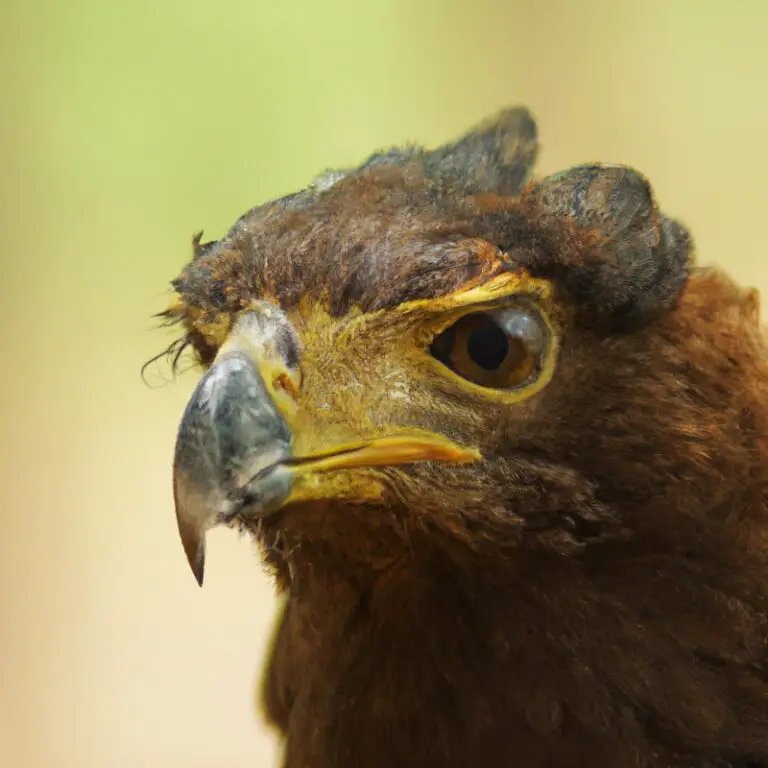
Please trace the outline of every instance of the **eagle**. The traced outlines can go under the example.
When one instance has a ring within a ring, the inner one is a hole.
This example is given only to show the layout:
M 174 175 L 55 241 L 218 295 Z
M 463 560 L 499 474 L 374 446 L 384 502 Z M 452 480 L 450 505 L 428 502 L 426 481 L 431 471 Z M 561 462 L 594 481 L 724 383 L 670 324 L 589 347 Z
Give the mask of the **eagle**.
M 512 106 L 435 150 L 409 145 L 376 152 L 357 167 L 325 171 L 304 189 L 248 210 L 219 241 L 194 237 L 192 258 L 172 282 L 173 298 L 163 317 L 181 328 L 175 354 L 191 349 L 202 372 L 177 429 L 172 488 L 181 542 L 197 582 L 203 583 L 206 531 L 221 524 L 253 536 L 283 600 L 260 686 L 265 719 L 284 740 L 284 768 L 698 768 L 768 766 L 768 363 L 757 292 L 739 285 L 720 269 L 696 265 L 692 236 L 683 224 L 662 213 L 648 178 L 629 166 L 588 162 L 539 179 L 533 171 L 539 148 L 536 122 L 527 108 Z

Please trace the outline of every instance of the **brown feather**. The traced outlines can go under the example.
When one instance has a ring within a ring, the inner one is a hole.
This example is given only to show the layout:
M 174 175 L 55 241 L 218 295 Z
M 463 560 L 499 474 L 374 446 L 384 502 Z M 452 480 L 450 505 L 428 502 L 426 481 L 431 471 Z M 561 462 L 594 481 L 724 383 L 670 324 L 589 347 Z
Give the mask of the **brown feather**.
M 519 111 L 434 154 L 415 149 L 386 153 L 296 195 L 252 210 L 221 241 L 197 246 L 197 255 L 174 284 L 182 300 L 175 311 L 187 326 L 212 339 L 234 314 L 263 297 L 282 305 L 302 335 L 306 395 L 333 404 L 331 420 L 375 411 L 380 422 L 437 429 L 482 447 L 485 461 L 460 467 L 411 466 L 379 471 L 387 499 L 377 504 L 312 503 L 285 510 L 253 528 L 288 597 L 263 681 L 266 714 L 287 738 L 286 768 L 483 767 L 768 766 L 768 365 L 754 292 L 745 292 L 719 271 L 691 268 L 689 234 L 658 211 L 647 181 L 630 169 L 587 165 L 523 187 L 535 152 L 535 129 Z M 391 401 L 382 383 L 394 361 L 409 361 L 390 322 L 402 302 L 447 296 L 472 282 L 522 268 L 554 282 L 561 346 L 554 377 L 542 391 L 515 406 L 461 395 L 417 367 L 408 367 L 409 401 Z M 372 316 L 357 334 L 344 333 L 359 316 Z

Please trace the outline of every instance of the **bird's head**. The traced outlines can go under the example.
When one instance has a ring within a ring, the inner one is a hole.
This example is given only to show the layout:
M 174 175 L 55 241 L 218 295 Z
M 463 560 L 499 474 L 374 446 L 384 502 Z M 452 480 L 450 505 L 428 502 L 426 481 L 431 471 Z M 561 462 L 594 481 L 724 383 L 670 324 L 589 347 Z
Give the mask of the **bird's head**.
M 698 374 L 685 347 L 703 336 L 737 332 L 755 302 L 718 278 L 704 274 L 694 279 L 734 317 L 714 322 L 699 291 L 691 293 L 690 241 L 685 229 L 659 212 L 647 180 L 628 167 L 584 165 L 538 181 L 528 180 L 537 149 L 536 128 L 526 110 L 512 109 L 438 150 L 402 149 L 375 155 L 357 169 L 326 173 L 305 190 L 249 211 L 218 241 L 194 244 L 194 257 L 174 283 L 176 297 L 166 316 L 180 323 L 205 372 L 184 413 L 176 445 L 174 488 L 179 530 L 189 562 L 202 584 L 205 532 L 216 524 L 244 527 L 258 537 L 280 574 L 338 568 L 353 574 L 376 574 L 397 559 L 446 556 L 469 571 L 477 557 L 519 568 L 519 552 L 562 558 L 604 541 L 630 538 L 645 526 L 657 535 L 665 523 L 648 517 L 649 505 L 663 518 L 665 501 L 682 482 L 690 483 L 690 510 L 715 493 L 718 474 L 707 455 L 730 427 L 711 409 L 718 377 Z

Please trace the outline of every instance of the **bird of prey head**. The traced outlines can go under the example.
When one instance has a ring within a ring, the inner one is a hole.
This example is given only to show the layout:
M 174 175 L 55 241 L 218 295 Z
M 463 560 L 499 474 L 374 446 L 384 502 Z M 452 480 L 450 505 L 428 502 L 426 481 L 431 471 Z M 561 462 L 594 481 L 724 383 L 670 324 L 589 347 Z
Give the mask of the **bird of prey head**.
M 267 713 L 287 733 L 290 768 L 397 765 L 442 766 L 705 766 L 711 761 L 768 757 L 768 674 L 765 670 L 768 604 L 768 374 L 755 293 L 743 291 L 718 272 L 693 267 L 689 232 L 660 211 L 647 179 L 627 166 L 588 164 L 539 180 L 530 175 L 537 152 L 536 126 L 527 110 L 515 107 L 480 125 L 456 142 L 431 151 L 413 147 L 374 154 L 358 168 L 327 172 L 302 191 L 247 211 L 220 241 L 194 243 L 194 257 L 174 282 L 175 300 L 165 315 L 181 324 L 204 372 L 180 422 L 174 465 L 174 494 L 181 541 L 198 583 L 203 581 L 206 530 L 220 524 L 252 532 L 289 599 L 265 684 Z

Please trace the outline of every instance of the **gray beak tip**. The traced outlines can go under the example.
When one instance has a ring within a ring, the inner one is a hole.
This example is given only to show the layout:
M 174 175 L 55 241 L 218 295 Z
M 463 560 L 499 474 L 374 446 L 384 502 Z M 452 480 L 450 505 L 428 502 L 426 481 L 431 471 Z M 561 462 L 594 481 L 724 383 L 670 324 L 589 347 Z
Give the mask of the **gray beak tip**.
M 205 562 L 205 538 L 200 536 L 198 532 L 183 525 L 180 520 L 179 529 L 184 550 L 190 567 L 200 587 L 203 587 Z
M 203 553 L 201 555 L 194 564 L 190 561 L 191 568 L 199 586 L 202 588 L 204 580 L 204 570 L 205 558 Z
M 186 507 L 180 503 L 178 481 L 178 477 L 174 476 L 174 490 L 177 524 L 179 533 L 185 554 L 190 567 L 200 587 L 203 585 L 205 561 L 205 527 L 198 522 L 195 517 L 187 514 Z

